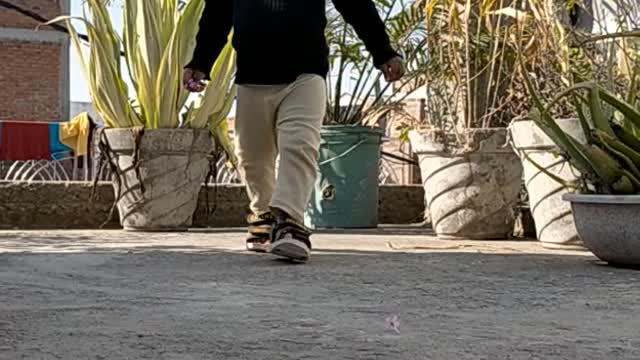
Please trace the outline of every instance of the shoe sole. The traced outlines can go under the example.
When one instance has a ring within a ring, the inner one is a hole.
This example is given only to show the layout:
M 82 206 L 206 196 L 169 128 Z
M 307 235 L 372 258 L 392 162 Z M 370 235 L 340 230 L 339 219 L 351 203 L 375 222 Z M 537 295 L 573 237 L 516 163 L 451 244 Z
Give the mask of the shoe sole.
M 304 262 L 308 261 L 310 253 L 309 247 L 305 244 L 298 240 L 290 239 L 281 239 L 271 245 L 269 249 L 270 253 L 277 256 L 300 262 Z
M 257 243 L 246 243 L 246 247 L 247 251 L 249 251 L 259 253 L 266 253 L 269 251 L 270 243 L 261 244 Z

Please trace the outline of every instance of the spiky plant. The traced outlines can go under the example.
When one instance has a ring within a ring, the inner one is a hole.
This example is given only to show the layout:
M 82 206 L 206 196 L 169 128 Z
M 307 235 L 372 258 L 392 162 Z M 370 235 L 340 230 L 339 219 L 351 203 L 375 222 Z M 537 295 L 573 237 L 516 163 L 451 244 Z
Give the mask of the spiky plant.
M 212 80 L 197 103 L 190 99 L 189 94 L 181 85 L 182 70 L 189 60 L 194 48 L 199 19 L 205 6 L 204 0 L 190 0 L 185 4 L 177 0 L 128 0 L 122 2 L 123 12 L 122 37 L 118 34 L 108 10 L 108 0 L 86 0 L 83 17 L 60 16 L 49 23 L 65 22 L 89 84 L 90 95 L 94 106 L 108 127 L 120 128 L 142 126 L 149 129 L 166 128 L 209 128 L 230 157 L 232 153 L 225 120 L 236 96 L 233 81 L 235 70 L 235 54 L 229 42 L 218 58 L 210 74 Z M 79 20 L 85 25 L 89 41 L 87 56 L 73 20 Z M 129 92 L 123 68 L 133 85 L 133 93 Z
M 618 48 L 617 57 L 618 61 L 613 66 L 611 74 L 615 76 L 606 84 L 591 81 L 576 84 L 561 92 L 546 103 L 527 73 L 523 71 L 524 79 L 535 106 L 531 116 L 541 129 L 552 139 L 572 165 L 581 172 L 583 181 L 577 184 L 565 184 L 575 187 L 582 192 L 592 192 L 604 194 L 640 194 L 640 92 L 638 85 L 640 78 L 640 46 L 629 39 L 640 39 L 640 34 L 628 32 L 597 37 L 591 40 L 622 39 L 626 40 L 612 44 Z M 565 98 L 571 98 L 575 115 L 579 118 L 587 143 L 583 144 L 561 130 L 551 110 Z
M 408 72 L 399 84 L 391 85 L 382 81 L 381 74 L 374 66 L 371 55 L 367 53 L 363 43 L 352 28 L 345 22 L 335 9 L 329 8 L 328 24 L 326 32 L 330 53 L 331 72 L 336 74 L 336 78 L 328 84 L 328 100 L 326 124 L 343 124 L 373 126 L 390 111 L 402 111 L 402 102 L 411 93 L 425 84 L 426 58 L 424 51 L 425 41 L 425 32 L 424 13 L 410 0 L 374 0 L 376 5 L 387 27 L 392 47 L 403 55 Z M 347 85 L 349 79 L 355 85 L 349 92 Z M 346 94 L 348 99 L 344 100 Z

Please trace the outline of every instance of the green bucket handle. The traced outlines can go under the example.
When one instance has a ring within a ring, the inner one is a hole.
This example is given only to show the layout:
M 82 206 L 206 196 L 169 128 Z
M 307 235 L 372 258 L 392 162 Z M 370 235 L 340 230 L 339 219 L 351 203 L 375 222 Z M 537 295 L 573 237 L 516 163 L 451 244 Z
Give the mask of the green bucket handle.
M 341 154 L 331 158 L 318 163 L 318 166 L 323 166 L 327 165 L 332 162 L 346 156 L 355 150 L 361 145 L 365 143 L 368 139 L 364 137 L 361 137 L 360 141 L 359 141 L 344 152 Z

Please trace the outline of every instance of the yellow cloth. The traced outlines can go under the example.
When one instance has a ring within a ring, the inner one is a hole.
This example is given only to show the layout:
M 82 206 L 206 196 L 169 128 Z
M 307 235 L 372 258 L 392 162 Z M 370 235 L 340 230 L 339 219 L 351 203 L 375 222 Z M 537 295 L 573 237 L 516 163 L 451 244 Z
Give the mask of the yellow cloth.
M 59 138 L 60 142 L 74 150 L 75 156 L 86 156 L 88 152 L 88 145 L 90 130 L 90 119 L 87 112 L 78 115 L 69 122 L 60 123 Z

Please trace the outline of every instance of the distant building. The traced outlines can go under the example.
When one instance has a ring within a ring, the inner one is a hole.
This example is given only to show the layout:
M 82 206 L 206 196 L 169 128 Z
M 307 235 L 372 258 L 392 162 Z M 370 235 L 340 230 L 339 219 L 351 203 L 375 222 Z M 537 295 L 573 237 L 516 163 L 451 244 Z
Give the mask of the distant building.
M 38 31 L 34 30 L 41 22 L 14 9 L 0 6 L 0 120 L 58 121 L 67 119 L 69 115 L 69 38 L 67 34 L 49 27 L 44 27 Z M 52 19 L 69 11 L 69 0 L 29 0 L 11 2 L 21 10 L 35 14 L 45 19 Z
M 102 120 L 99 116 L 90 102 L 71 102 L 70 104 L 69 119 L 71 119 L 79 114 L 84 112 L 88 112 L 93 121 L 98 124 L 103 124 Z

